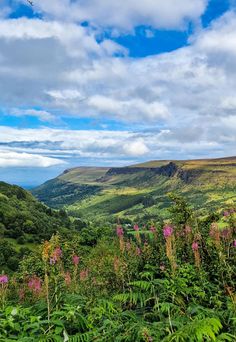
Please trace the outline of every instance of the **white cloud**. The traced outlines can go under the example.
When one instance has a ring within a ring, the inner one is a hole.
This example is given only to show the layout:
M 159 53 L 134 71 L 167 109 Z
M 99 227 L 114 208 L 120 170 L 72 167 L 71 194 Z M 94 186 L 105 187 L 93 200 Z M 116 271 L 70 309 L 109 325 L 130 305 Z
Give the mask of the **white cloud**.
M 23 133 L 19 130 L 13 131 L 9 128 L 0 130 L 0 140 L 7 142 L 39 141 L 47 146 L 37 145 L 29 147 L 11 147 L 14 152 L 41 153 L 50 157 L 58 155 L 70 158 L 74 154 L 76 158 L 99 159 L 101 163 L 113 156 L 121 158 L 143 158 L 136 154 L 138 147 L 130 148 L 142 140 L 144 145 L 140 149 L 146 158 L 190 157 L 194 156 L 235 154 L 236 140 L 235 120 L 236 112 L 235 94 L 236 82 L 236 14 L 229 11 L 226 15 L 212 23 L 210 28 L 200 30 L 191 38 L 187 47 L 168 53 L 145 58 L 133 59 L 126 56 L 119 58 L 112 56 L 122 48 L 114 46 L 109 40 L 98 44 L 93 29 L 81 27 L 73 23 L 37 19 L 0 20 L 0 102 L 4 108 L 15 108 L 17 115 L 23 114 L 18 108 L 43 108 L 37 112 L 27 109 L 24 115 L 36 115 L 43 120 L 51 120 L 50 114 L 56 112 L 58 116 L 91 117 L 102 119 L 105 125 L 107 118 L 132 125 L 132 130 L 115 132 L 111 131 L 89 131 L 27 130 Z M 47 6 L 58 6 L 58 18 L 61 12 L 60 7 L 64 2 L 51 1 Z M 140 133 L 133 132 L 137 127 L 142 129 Z
M 55 116 L 52 114 L 46 111 L 41 110 L 29 109 L 23 109 L 13 108 L 10 112 L 9 114 L 13 116 L 19 117 L 30 116 L 39 118 L 40 121 L 47 122 L 51 122 L 55 121 Z
M 199 122 L 197 126 L 189 128 L 187 124 L 179 128 L 174 127 L 168 130 L 156 130 L 150 128 L 144 132 L 123 131 L 97 130 L 64 130 L 44 128 L 45 129 L 18 129 L 0 126 L 0 152 L 5 154 L 4 162 L 0 162 L 2 167 L 6 165 L 37 166 L 43 166 L 56 165 L 65 161 L 76 166 L 81 165 L 121 165 L 134 163 L 139 160 L 158 159 L 184 159 L 208 156 L 217 157 L 235 154 L 236 134 L 235 116 L 231 116 L 228 120 L 221 118 L 216 122 Z M 10 157 L 8 162 L 6 161 L 8 153 Z M 40 155 L 44 159 L 38 159 Z M 12 153 L 15 154 L 12 159 Z
M 186 22 L 193 21 L 197 21 L 204 12 L 208 2 L 207 0 L 164 0 L 147 0 L 143 1 L 131 0 L 122 1 L 100 0 L 49 0 L 40 0 L 35 3 L 35 9 L 41 11 L 50 18 L 55 18 L 66 21 L 74 21 L 79 22 L 88 21 L 94 25 L 105 27 L 113 27 L 125 30 L 130 30 L 134 27 L 140 25 L 147 25 L 156 28 L 183 28 Z
M 138 156 L 142 156 L 148 153 L 149 151 L 148 147 L 147 147 L 143 141 L 133 141 L 133 142 L 125 144 L 124 147 L 124 149 L 125 153 L 131 156 L 138 157 Z
M 44 156 L 31 154 L 27 153 L 20 153 L 9 151 L 4 151 L 0 150 L 0 168 L 15 167 L 32 167 L 30 168 L 39 167 L 44 167 L 42 168 L 49 167 L 64 164 L 65 164 L 65 162 L 61 160 L 54 158 L 49 158 Z

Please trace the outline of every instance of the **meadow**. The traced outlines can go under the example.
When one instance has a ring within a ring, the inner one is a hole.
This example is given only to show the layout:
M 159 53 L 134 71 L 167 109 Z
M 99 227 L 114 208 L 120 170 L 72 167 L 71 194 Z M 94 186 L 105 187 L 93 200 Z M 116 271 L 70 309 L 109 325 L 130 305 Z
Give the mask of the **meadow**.
M 137 222 L 131 225 L 121 221 L 116 224 L 106 224 L 98 226 L 88 226 L 80 229 L 79 233 L 71 231 L 70 236 L 54 234 L 50 240 L 44 242 L 23 258 L 16 272 L 3 272 L 0 276 L 0 341 L 108 341 L 146 342 L 157 341 L 197 342 L 208 341 L 236 341 L 236 267 L 235 263 L 236 249 L 236 219 L 235 208 L 231 206 L 200 218 L 181 196 L 171 195 L 170 200 L 172 204 L 168 212 L 169 218 L 160 223 L 150 222 L 141 225 Z

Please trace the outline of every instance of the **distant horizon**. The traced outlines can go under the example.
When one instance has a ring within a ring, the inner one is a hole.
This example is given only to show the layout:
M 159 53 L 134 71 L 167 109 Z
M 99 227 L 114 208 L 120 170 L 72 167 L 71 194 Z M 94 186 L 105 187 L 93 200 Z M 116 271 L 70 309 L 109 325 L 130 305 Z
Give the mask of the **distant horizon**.
M 17 169 L 21 173 L 25 173 L 25 178 L 21 179 L 16 182 L 17 176 L 17 171 L 15 170 L 13 174 L 2 176 L 6 173 L 2 171 L 0 167 L 0 182 L 2 181 L 13 185 L 17 185 L 27 190 L 30 190 L 52 179 L 57 177 L 65 172 L 65 171 L 80 168 L 105 168 L 109 169 L 114 167 L 115 168 L 120 168 L 134 166 L 141 164 L 144 164 L 154 162 L 167 162 L 190 161 L 213 160 L 220 160 L 231 159 L 236 158 L 236 156 L 229 156 L 214 157 L 191 159 L 165 159 L 167 160 L 159 159 L 145 160 L 140 163 L 135 164 L 119 165 L 109 165 L 105 166 L 101 165 L 79 165 L 58 170 L 53 170 L 50 168 L 44 168 L 41 172 L 37 169 L 33 170 L 34 169 Z M 37 180 L 31 177 L 34 175 L 34 170 L 36 175 Z M 37 177 L 39 172 L 41 180 Z M 31 179 L 31 181 L 27 181 L 27 179 Z
M 236 102 L 235 98 L 236 78 L 235 48 L 236 44 L 236 0 L 182 0 L 176 5 L 174 0 L 139 1 L 127 0 L 120 5 L 118 10 L 115 2 L 102 0 L 79 1 L 75 0 L 34 1 L 33 6 L 26 0 L 2 0 L 0 8 L 0 179 L 19 184 L 37 185 L 58 175 L 62 170 L 80 165 L 123 166 L 156 159 L 163 160 L 194 159 L 233 155 L 236 148 Z

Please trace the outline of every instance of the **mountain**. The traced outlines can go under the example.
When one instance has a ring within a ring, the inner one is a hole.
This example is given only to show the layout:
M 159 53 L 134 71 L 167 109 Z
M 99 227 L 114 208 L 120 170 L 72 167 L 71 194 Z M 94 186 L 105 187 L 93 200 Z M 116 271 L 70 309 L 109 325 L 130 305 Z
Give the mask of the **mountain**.
M 204 214 L 205 210 L 220 208 L 231 205 L 236 202 L 236 156 L 227 158 L 177 161 L 152 161 L 140 164 L 123 167 L 100 168 L 94 167 L 80 167 L 67 170 L 58 177 L 47 182 L 31 192 L 41 201 L 54 208 L 66 208 L 71 215 L 92 219 L 96 217 L 109 217 L 113 216 L 126 217 L 133 219 L 143 217 L 154 218 L 165 215 L 170 202 L 168 192 L 175 192 L 185 197 L 193 206 L 197 210 Z
M 72 224 L 64 210 L 55 211 L 47 207 L 34 198 L 32 194 L 18 186 L 12 185 L 2 182 L 0 182 L 0 262 L 0 266 L 4 266 L 7 264 L 9 268 L 13 270 L 17 267 L 19 259 L 29 250 L 34 250 L 35 247 L 45 239 L 50 239 L 51 236 L 58 231 L 66 231 L 70 229 Z

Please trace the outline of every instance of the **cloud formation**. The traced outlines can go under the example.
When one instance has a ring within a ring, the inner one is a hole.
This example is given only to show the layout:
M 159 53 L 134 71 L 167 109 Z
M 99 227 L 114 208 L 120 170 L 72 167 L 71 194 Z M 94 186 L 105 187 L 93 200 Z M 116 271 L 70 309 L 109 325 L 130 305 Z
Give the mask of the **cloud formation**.
M 126 163 L 144 159 L 166 159 L 229 155 L 235 154 L 236 140 L 235 117 L 236 103 L 235 99 L 236 75 L 236 12 L 230 11 L 216 20 L 207 29 L 199 28 L 189 39 L 189 45 L 175 51 L 143 58 L 130 58 L 127 49 L 107 38 L 101 28 L 118 30 L 118 34 L 126 30 L 132 30 L 135 26 L 148 23 L 151 28 L 175 28 L 182 29 L 187 22 L 198 21 L 207 4 L 204 0 L 182 0 L 178 3 L 174 0 L 125 1 L 121 7 L 118 2 L 105 1 L 89 0 L 85 1 L 53 0 L 42 0 L 36 3 L 36 11 L 42 12 L 43 18 L 31 18 L 6 19 L 0 13 L 0 103 L 6 113 L 19 117 L 36 117 L 42 122 L 53 125 L 55 119 L 72 118 L 95 118 L 106 124 L 106 120 L 113 120 L 124 127 L 118 131 L 110 130 L 75 131 L 44 128 L 23 130 L 0 126 L 0 151 L 3 155 L 0 161 L 5 166 L 4 152 L 16 153 L 15 159 L 26 165 L 32 156 L 37 159 L 35 165 L 43 165 L 74 160 L 88 164 L 94 162 L 108 165 L 114 158 L 116 163 Z M 79 25 L 83 21 L 89 21 L 91 25 Z M 38 155 L 48 159 L 38 159 Z
M 129 0 L 122 2 L 106 0 L 49 0 L 41 0 L 35 3 L 36 10 L 40 11 L 50 18 L 54 18 L 65 21 L 69 21 L 82 22 L 87 21 L 96 26 L 107 27 L 113 27 L 124 30 L 132 30 L 135 26 L 142 25 L 147 25 L 155 28 L 176 29 L 182 28 L 189 22 L 198 20 L 205 10 L 208 3 L 208 0 L 183 0 L 179 1 L 173 0 L 147 0 L 143 1 Z
M 67 164 L 63 161 L 55 158 L 49 158 L 44 156 L 26 153 L 20 153 L 9 151 L 5 151 L 0 149 L 0 168 L 15 167 L 28 167 L 33 168 L 42 167 L 42 168 L 59 165 L 63 164 Z

